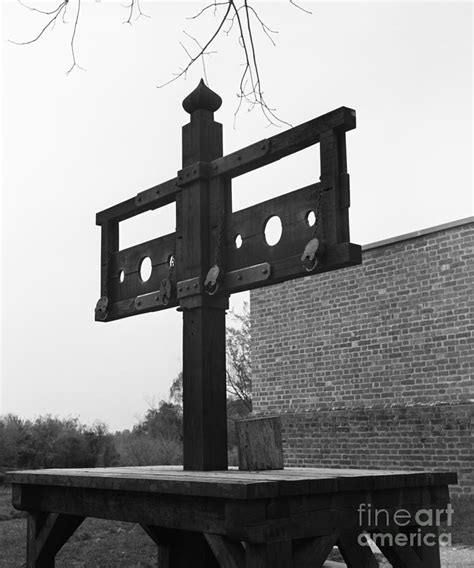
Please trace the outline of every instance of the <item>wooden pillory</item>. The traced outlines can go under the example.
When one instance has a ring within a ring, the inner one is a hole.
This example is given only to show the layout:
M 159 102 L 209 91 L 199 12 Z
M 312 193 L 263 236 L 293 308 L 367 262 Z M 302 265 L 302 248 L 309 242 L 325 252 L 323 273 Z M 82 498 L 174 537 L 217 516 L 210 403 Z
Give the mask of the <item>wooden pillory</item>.
M 401 530 L 393 524 L 393 514 L 401 507 L 413 515 L 419 507 L 430 510 L 445 508 L 449 500 L 448 484 L 457 482 L 455 474 L 287 468 L 279 471 L 247 472 L 227 469 L 225 315 L 230 294 L 361 263 L 360 246 L 349 243 L 349 178 L 346 165 L 345 132 L 355 128 L 355 111 L 344 107 L 223 157 L 221 125 L 212 118 L 222 100 L 202 83 L 182 102 L 191 119 L 183 129 L 183 167 L 176 177 L 97 214 L 97 224 L 102 227 L 101 297 L 96 307 L 96 319 L 103 322 L 174 307 L 183 312 L 183 367 L 184 467 L 159 466 L 149 467 L 27 471 L 10 473 L 14 507 L 28 512 L 27 568 L 52 568 L 58 551 L 87 516 L 139 523 L 158 546 L 158 568 L 319 568 L 324 564 L 333 546 L 337 545 L 350 568 L 372 568 L 379 565 L 369 547 L 361 545 L 360 533 L 381 530 L 380 522 L 360 513 L 360 506 L 384 508 L 392 515 L 383 528 L 391 534 L 415 534 L 418 528 L 413 520 Z M 318 143 L 320 147 L 321 181 L 240 211 L 232 212 L 231 179 Z M 119 251 L 119 224 L 130 217 L 176 202 L 176 232 Z M 396 568 L 440 568 L 437 538 L 433 545 L 385 546 L 382 551 Z M 265 239 L 266 223 L 277 215 L 283 228 L 279 242 L 271 247 Z M 151 263 L 151 275 L 146 279 L 140 269 L 147 258 Z
M 178 306 L 183 313 L 183 370 L 184 470 L 221 470 L 227 468 L 226 378 L 225 351 L 225 316 L 230 294 L 360 263 L 361 257 L 360 247 L 349 242 L 349 178 L 346 169 L 345 132 L 355 128 L 355 111 L 344 107 L 223 157 L 222 126 L 213 120 L 213 114 L 221 105 L 221 99 L 202 82 L 183 102 L 183 107 L 191 116 L 191 122 L 183 127 L 183 168 L 176 177 L 98 214 L 97 222 L 102 228 L 102 258 L 101 297 L 96 308 L 96 320 L 105 321 Z M 231 178 L 276 161 L 316 143 L 320 143 L 321 181 L 241 211 L 232 212 Z M 128 218 L 172 202 L 176 202 L 176 232 L 121 251 L 118 250 L 119 222 Z M 264 238 L 265 223 L 273 216 L 280 217 L 283 235 L 277 245 L 269 247 Z M 145 283 L 140 275 L 140 263 L 150 257 L 153 268 L 151 276 Z

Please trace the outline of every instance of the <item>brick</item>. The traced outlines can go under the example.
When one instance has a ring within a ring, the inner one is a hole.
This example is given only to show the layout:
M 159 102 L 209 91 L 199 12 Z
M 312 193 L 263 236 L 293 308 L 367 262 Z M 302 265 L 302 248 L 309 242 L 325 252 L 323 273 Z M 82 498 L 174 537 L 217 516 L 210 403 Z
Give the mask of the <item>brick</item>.
M 364 467 L 436 468 L 457 467 L 474 462 L 473 417 L 474 388 L 472 379 L 474 336 L 474 225 L 472 221 L 373 248 L 369 247 L 363 252 L 363 265 L 310 277 L 251 292 L 252 352 L 254 407 L 256 412 L 283 412 L 289 427 L 286 444 L 287 458 L 291 464 Z M 474 493 L 472 470 L 460 470 L 460 492 Z

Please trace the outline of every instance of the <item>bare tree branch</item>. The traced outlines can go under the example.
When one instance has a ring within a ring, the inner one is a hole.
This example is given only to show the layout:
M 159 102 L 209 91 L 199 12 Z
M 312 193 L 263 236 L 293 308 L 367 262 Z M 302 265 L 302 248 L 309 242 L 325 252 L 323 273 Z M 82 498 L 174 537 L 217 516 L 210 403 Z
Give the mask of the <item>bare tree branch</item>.
M 206 43 L 196 56 L 192 57 L 186 67 L 183 69 L 170 80 L 158 86 L 158 88 L 161 88 L 172 83 L 173 82 L 186 75 L 187 72 L 194 63 L 205 54 L 207 49 L 218 35 L 222 27 L 226 20 L 231 8 L 231 3 L 229 2 L 226 12 L 213 35 L 211 37 Z
M 217 6 L 226 5 L 228 4 L 228 0 L 224 2 L 215 2 L 206 6 L 202 9 L 196 14 L 195 15 L 188 18 L 186 19 L 193 20 L 199 18 L 201 15 L 209 9 L 214 7 L 214 14 L 215 16 L 215 11 L 217 7 Z
M 60 16 L 62 11 L 65 10 L 69 0 L 65 0 L 59 4 L 56 9 L 50 12 L 44 12 L 31 7 L 25 5 L 21 3 L 24 6 L 29 9 L 43 14 L 52 15 L 52 17 L 40 31 L 33 39 L 22 42 L 18 42 L 13 40 L 8 40 L 12 43 L 19 45 L 28 45 L 33 43 L 39 40 L 47 30 L 50 26 L 54 25 L 56 19 Z
M 76 17 L 74 22 L 73 31 L 71 38 L 70 44 L 73 63 L 69 69 L 65 74 L 70 74 L 72 70 L 76 67 L 80 68 L 81 70 L 85 70 L 77 64 L 75 54 L 75 50 L 74 43 L 78 24 L 79 20 L 81 5 L 81 0 L 77 0 L 77 6 Z
M 298 4 L 293 0 L 289 0 L 292 5 L 304 12 L 310 15 L 312 15 L 312 12 L 304 8 Z
M 253 13 L 261 25 L 263 31 L 267 36 L 273 45 L 274 46 L 276 46 L 276 44 L 272 37 L 271 37 L 270 33 L 275 34 L 279 33 L 278 32 L 278 31 L 270 29 L 261 19 L 257 12 L 256 11 L 252 6 L 248 6 L 248 9 L 253 12 Z
M 206 85 L 207 84 L 209 84 L 208 81 L 206 66 L 205 61 L 205 57 L 206 55 L 210 55 L 216 53 L 216 51 L 203 51 L 203 47 L 202 46 L 197 39 L 188 33 L 184 30 L 183 29 L 183 33 L 197 44 L 197 46 L 202 50 L 201 63 L 202 61 L 203 72 Z M 192 57 L 189 53 L 184 46 L 183 47 L 190 58 L 191 59 L 193 58 Z
M 254 24 L 264 33 L 274 46 L 276 45 L 272 35 L 278 33 L 267 25 L 252 4 L 253 0 L 213 0 L 188 19 L 195 20 L 201 17 L 212 9 L 215 17 L 220 9 L 225 7 L 224 14 L 219 19 L 217 27 L 206 42 L 201 42 L 194 36 L 184 31 L 185 36 L 197 45 L 198 51 L 194 56 L 183 42 L 179 42 L 188 57 L 188 63 L 173 74 L 172 78 L 158 86 L 159 89 L 176 81 L 182 77 L 186 77 L 190 68 L 200 59 L 202 64 L 205 82 L 209 84 L 205 58 L 215 52 L 208 49 L 216 41 L 222 30 L 228 37 L 233 30 L 236 22 L 238 30 L 237 40 L 243 55 L 242 72 L 240 76 L 237 95 L 238 103 L 234 115 L 234 125 L 243 103 L 247 103 L 249 112 L 256 107 L 260 108 L 263 114 L 269 123 L 277 126 L 285 125 L 292 126 L 277 116 L 275 109 L 270 107 L 264 95 L 262 80 L 255 42 L 254 33 Z M 9 40 L 18 45 L 26 45 L 34 43 L 40 39 L 48 29 L 52 30 L 61 16 L 63 24 L 68 24 L 65 18 L 71 0 L 63 0 L 51 11 L 38 9 L 27 4 L 22 0 L 18 0 L 20 5 L 31 11 L 49 17 L 49 19 L 36 36 L 29 40 L 22 42 Z M 81 0 L 75 0 L 77 4 L 77 9 L 73 24 L 70 42 L 72 61 L 71 67 L 65 72 L 69 75 L 76 66 L 82 69 L 77 63 L 75 51 L 75 43 L 81 12 Z M 150 17 L 141 10 L 140 0 L 132 0 L 124 6 L 129 10 L 127 19 L 124 23 L 132 24 L 133 19 L 138 20 L 141 16 Z M 289 0 L 291 4 L 306 13 L 311 14 L 309 10 L 303 8 L 293 0 Z M 224 29 L 226 22 L 228 27 Z
M 144 13 L 141 9 L 140 0 L 131 0 L 130 4 L 124 6 L 130 10 L 128 19 L 124 22 L 130 25 L 132 25 L 132 17 L 136 8 L 137 12 L 138 10 L 138 14 L 135 20 L 135 21 L 142 17 L 150 18 L 150 16 Z
M 49 28 L 53 29 L 60 16 L 62 16 L 62 23 L 67 24 L 65 17 L 69 4 L 70 0 L 64 0 L 58 4 L 54 10 L 48 11 L 41 10 L 23 3 L 21 0 L 18 0 L 21 5 L 31 11 L 39 13 L 43 15 L 47 15 L 51 17 L 36 36 L 29 40 L 23 42 L 19 42 L 12 40 L 8 41 L 17 45 L 28 45 L 37 42 L 45 33 Z M 72 60 L 72 65 L 66 72 L 67 75 L 76 67 L 84 69 L 78 65 L 75 53 L 75 40 L 80 16 L 81 4 L 81 0 L 76 0 L 77 4 L 77 9 L 70 41 L 70 45 Z

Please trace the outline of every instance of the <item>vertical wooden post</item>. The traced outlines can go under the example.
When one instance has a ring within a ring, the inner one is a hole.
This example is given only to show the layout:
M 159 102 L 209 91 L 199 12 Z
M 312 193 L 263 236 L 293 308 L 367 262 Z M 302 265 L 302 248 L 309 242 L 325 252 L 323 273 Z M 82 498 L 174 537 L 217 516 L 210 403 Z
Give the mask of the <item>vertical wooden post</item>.
M 180 225 L 182 229 L 182 268 L 180 275 L 183 280 L 197 278 L 200 284 L 195 294 L 181 299 L 180 303 L 183 314 L 183 403 L 184 425 L 184 470 L 227 470 L 226 366 L 225 359 L 225 314 L 228 307 L 228 295 L 216 297 L 209 295 L 201 288 L 206 274 L 215 261 L 210 254 L 218 240 L 219 222 L 230 203 L 230 185 L 225 182 L 210 181 L 207 172 L 208 162 L 222 156 L 222 125 L 214 121 L 213 114 L 222 104 L 220 97 L 205 86 L 201 79 L 200 85 L 183 101 L 183 107 L 191 116 L 190 122 L 183 127 L 183 171 L 181 177 L 182 194 L 180 207 L 181 213 Z M 211 234 L 215 237 L 211 244 Z
M 348 209 L 350 205 L 349 192 L 349 175 L 347 171 L 346 151 L 345 132 L 337 129 L 331 129 L 321 134 L 320 139 L 321 180 L 322 188 L 327 189 L 332 188 L 332 198 L 335 202 L 330 207 L 331 211 L 339 209 L 340 213 L 334 219 L 335 227 L 328 230 L 335 230 L 335 237 L 336 242 L 349 242 L 349 220 Z
M 245 568 L 293 568 L 294 564 L 292 554 L 292 540 L 285 541 L 274 541 L 260 544 L 246 542 L 246 559 Z
M 101 297 L 96 306 L 96 320 L 105 320 L 107 316 L 107 307 L 110 300 L 110 262 L 110 255 L 118 250 L 119 246 L 119 225 L 117 221 L 103 221 L 101 228 Z

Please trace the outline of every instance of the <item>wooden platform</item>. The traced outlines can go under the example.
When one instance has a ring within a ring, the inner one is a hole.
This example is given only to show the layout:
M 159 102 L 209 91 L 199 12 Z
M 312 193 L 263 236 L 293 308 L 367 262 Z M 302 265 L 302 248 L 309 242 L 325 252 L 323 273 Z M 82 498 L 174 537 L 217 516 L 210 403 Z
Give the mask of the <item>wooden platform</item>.
M 379 566 L 368 546 L 361 546 L 359 536 L 362 532 L 411 533 L 418 531 L 436 533 L 436 526 L 418 527 L 413 518 L 420 508 L 432 511 L 446 509 L 449 499 L 448 485 L 457 483 L 456 473 L 444 473 L 294 468 L 277 471 L 245 472 L 237 470 L 202 472 L 189 472 L 173 466 L 22 471 L 7 474 L 12 483 L 14 507 L 29 512 L 28 567 L 53 567 L 55 554 L 86 516 L 139 523 L 159 546 L 159 568 L 205 568 L 322 567 L 334 545 L 338 546 L 349 567 L 369 568 Z M 440 567 L 437 541 L 431 546 L 387 546 L 381 550 L 395 567 L 436 568 Z M 410 522 L 402 528 L 393 522 L 393 514 L 402 509 L 412 516 Z M 386 510 L 376 519 L 369 511 Z

